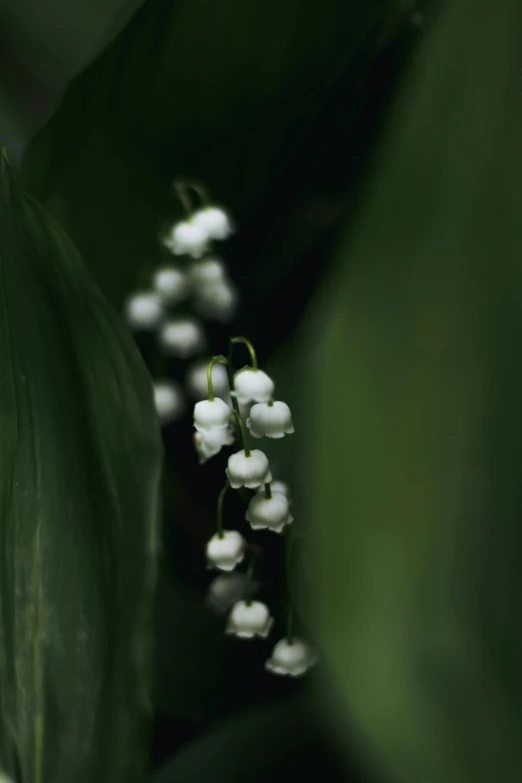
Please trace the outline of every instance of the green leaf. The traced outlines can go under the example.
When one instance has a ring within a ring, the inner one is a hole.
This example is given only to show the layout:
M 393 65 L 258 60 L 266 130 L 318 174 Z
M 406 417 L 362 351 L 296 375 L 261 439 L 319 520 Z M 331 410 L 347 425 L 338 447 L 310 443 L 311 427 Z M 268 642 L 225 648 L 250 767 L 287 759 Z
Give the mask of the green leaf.
M 198 783 L 202 780 L 211 780 L 215 783 L 262 783 L 268 780 L 285 782 L 292 779 L 299 779 L 320 770 L 326 779 L 333 781 L 345 780 L 338 765 L 322 735 L 319 704 L 308 691 L 293 697 L 265 705 L 241 714 L 191 743 L 151 776 L 150 783 L 176 783 L 181 780 L 185 783 Z
M 0 382 L 2 437 L 0 452 L 0 765 L 11 778 L 29 783 L 77 783 L 141 781 L 146 757 L 146 721 L 149 708 L 152 603 L 157 547 L 157 505 L 161 450 L 150 379 L 132 342 L 119 320 L 99 293 L 69 239 L 39 205 L 18 189 L 3 153 L 0 176 L 0 342 L 4 358 Z
M 382 778 L 414 783 L 480 783 L 522 780 L 521 574 L 522 452 L 522 375 L 518 352 L 522 332 L 521 111 L 519 95 L 522 78 L 522 6 L 515 0 L 495 2 L 459 0 L 447 4 L 421 51 L 402 98 L 354 232 L 313 319 L 317 341 L 312 365 L 318 408 L 312 440 L 311 515 L 314 523 L 317 578 L 315 620 L 338 693 L 337 715 L 349 714 L 362 730 L 374 761 L 386 771 Z
M 3 0 L 0 4 L 3 43 L 16 55 L 16 64 L 47 86 L 60 91 L 112 41 L 140 6 L 144 0 L 49 0 L 44 5 L 37 0 Z

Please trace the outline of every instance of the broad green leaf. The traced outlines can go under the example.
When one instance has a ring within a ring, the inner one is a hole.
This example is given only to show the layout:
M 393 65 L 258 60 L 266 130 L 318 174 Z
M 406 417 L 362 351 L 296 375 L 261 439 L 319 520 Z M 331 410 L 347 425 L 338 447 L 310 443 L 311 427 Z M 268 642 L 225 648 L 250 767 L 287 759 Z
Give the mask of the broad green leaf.
M 186 746 L 171 760 L 151 776 L 150 783 L 188 783 L 211 780 L 215 783 L 263 783 L 268 780 L 276 782 L 299 779 L 319 773 L 334 783 L 346 780 L 342 769 L 324 736 L 317 700 L 309 690 L 300 695 L 262 706 L 241 714 Z
M 515 0 L 447 3 L 413 68 L 353 233 L 315 316 L 316 344 L 313 381 L 317 394 L 317 412 L 312 440 L 311 509 L 317 556 L 316 627 L 336 685 L 340 736 L 345 735 L 348 713 L 364 734 L 369 752 L 384 771 L 383 778 L 411 783 L 507 783 L 522 779 L 521 575 L 522 449 L 522 374 L 518 351 L 522 330 L 522 149 L 522 48 L 522 6 Z
M 61 90 L 112 41 L 140 6 L 143 0 L 74 0 L 70 3 L 63 0 L 48 0 L 45 4 L 35 0 L 0 0 L 0 16 L 2 20 L 2 42 L 16 57 L 16 63 L 48 87 Z
M 18 146 L 23 151 L 31 137 L 41 126 L 60 100 L 63 92 L 77 75 L 95 59 L 114 39 L 140 6 L 143 0 L 48 0 L 44 3 L 37 0 L 0 0 L 0 83 L 2 87 L 0 95 L 0 141 L 9 147 L 13 156 Z M 12 114 L 21 118 L 15 145 L 11 142 L 9 118 Z
M 30 783 L 128 783 L 141 780 L 147 749 L 146 723 L 150 698 L 151 616 L 157 546 L 157 502 L 161 452 L 149 377 L 131 340 L 95 286 L 71 242 L 43 209 L 17 187 L 3 154 L 0 181 L 0 339 L 4 360 L 0 381 L 2 436 L 0 452 L 0 767 L 14 779 Z

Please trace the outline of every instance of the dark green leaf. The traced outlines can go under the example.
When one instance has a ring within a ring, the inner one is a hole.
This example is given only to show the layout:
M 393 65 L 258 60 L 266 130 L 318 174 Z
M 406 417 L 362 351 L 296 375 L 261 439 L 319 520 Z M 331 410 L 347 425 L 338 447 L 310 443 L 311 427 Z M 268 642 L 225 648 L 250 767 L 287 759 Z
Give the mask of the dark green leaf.
M 190 744 L 153 775 L 150 783 L 198 783 L 203 780 L 211 780 L 215 783 L 264 783 L 268 780 L 278 783 L 320 774 L 333 783 L 346 780 L 344 773 L 323 737 L 320 728 L 320 711 L 316 700 L 312 699 L 308 693 L 244 713 Z
M 45 4 L 35 0 L 0 0 L 3 45 L 16 55 L 16 62 L 45 85 L 60 90 L 65 86 L 111 42 L 140 6 L 143 0 L 75 0 L 47 0 Z
M 311 506 L 317 556 L 316 623 L 343 707 L 364 731 L 368 746 L 389 777 L 409 783 L 507 783 L 522 779 L 521 575 L 522 451 L 522 376 L 519 353 L 522 318 L 521 138 L 522 7 L 517 0 L 495 2 L 460 0 L 447 4 L 423 49 L 401 101 L 357 226 L 316 316 L 317 351 L 314 366 L 318 411 L 314 430 Z
M 161 451 L 150 380 L 136 350 L 117 318 L 95 287 L 72 244 L 48 215 L 15 185 L 4 154 L 0 182 L 0 342 L 4 358 L 0 382 L 2 437 L 0 453 L 0 764 L 10 776 L 25 783 L 129 783 L 141 780 L 146 750 L 146 718 L 149 707 L 151 604 L 157 547 L 157 501 Z

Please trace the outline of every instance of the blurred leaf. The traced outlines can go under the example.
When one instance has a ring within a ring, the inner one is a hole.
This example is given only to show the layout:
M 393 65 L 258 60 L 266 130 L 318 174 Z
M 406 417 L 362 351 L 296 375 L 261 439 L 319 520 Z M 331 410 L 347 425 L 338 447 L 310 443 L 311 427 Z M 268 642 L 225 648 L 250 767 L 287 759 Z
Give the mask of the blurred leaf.
M 348 779 L 322 737 L 317 706 L 308 693 L 243 714 L 190 744 L 151 777 L 151 783 L 171 783 L 210 780 L 214 783 L 261 783 L 267 781 L 285 781 L 303 778 L 306 772 L 310 775 L 320 774 L 333 783 Z
M 149 710 L 151 609 L 155 573 L 157 501 L 161 452 L 150 380 L 136 350 L 116 316 L 94 286 L 72 244 L 47 214 L 15 185 L 4 154 L 0 178 L 0 262 L 1 266 L 0 337 L 5 362 L 0 382 L 2 434 L 0 484 L 0 761 L 11 778 L 29 783 L 141 782 L 146 753 L 146 717 Z
M 522 6 L 515 0 L 485 1 L 456 0 L 446 5 L 420 56 L 399 107 L 358 224 L 310 326 L 316 341 L 316 355 L 311 364 L 318 403 L 311 447 L 314 461 L 310 498 L 317 556 L 316 623 L 342 708 L 364 732 L 368 749 L 390 778 L 410 783 L 507 783 L 522 779 L 521 575 L 522 449 L 522 374 L 518 357 L 522 320 L 522 195 L 522 111 L 519 97 L 522 80 Z
M 60 91 L 112 41 L 140 6 L 143 0 L 57 0 L 46 0 L 45 4 L 37 0 L 0 0 L 0 18 L 2 25 L 2 44 L 15 54 L 17 63 L 48 86 Z

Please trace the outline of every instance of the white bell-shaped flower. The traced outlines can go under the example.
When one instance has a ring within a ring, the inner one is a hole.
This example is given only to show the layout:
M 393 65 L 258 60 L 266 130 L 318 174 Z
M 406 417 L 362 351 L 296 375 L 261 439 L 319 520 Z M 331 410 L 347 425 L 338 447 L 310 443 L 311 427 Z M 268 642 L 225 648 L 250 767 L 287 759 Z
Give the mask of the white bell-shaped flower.
M 268 459 L 264 453 L 257 449 L 252 449 L 248 457 L 243 449 L 229 457 L 226 471 L 231 487 L 237 489 L 243 486 L 252 489 L 254 489 L 265 483 L 269 483 L 272 479 Z
M 200 209 L 195 212 L 192 217 L 192 222 L 197 226 L 202 228 L 210 239 L 223 240 L 229 237 L 233 232 L 233 227 L 229 216 L 225 210 L 214 206 L 208 206 Z
M 207 563 L 209 568 L 216 568 L 223 571 L 232 571 L 244 558 L 246 546 L 245 540 L 239 532 L 232 530 L 225 530 L 222 534 L 216 533 L 209 541 L 206 548 L 206 553 Z
M 161 300 L 157 294 L 152 292 L 139 292 L 131 296 L 127 301 L 125 307 L 125 318 L 127 323 L 131 329 L 151 329 L 157 326 L 163 315 L 163 308 Z
M 285 435 L 294 433 L 294 430 L 290 408 L 286 403 L 279 401 L 264 403 L 255 403 L 250 410 L 250 414 L 246 424 L 252 436 L 256 438 L 266 437 L 275 439 L 284 437 Z
M 273 381 L 266 373 L 261 370 L 250 367 L 246 367 L 236 372 L 234 379 L 234 389 L 238 402 L 242 403 L 255 402 L 267 402 L 271 399 L 275 387 Z
M 227 614 L 235 602 L 244 598 L 246 591 L 247 579 L 245 574 L 240 572 L 229 572 L 217 574 L 208 586 L 206 605 L 219 615 Z M 251 582 L 249 588 L 251 595 L 255 595 L 259 588 L 259 582 Z
M 159 341 L 162 349 L 165 354 L 178 357 L 183 359 L 192 356 L 204 347 L 205 341 L 205 337 L 203 328 L 199 321 L 191 318 L 179 318 L 165 323 L 162 327 L 159 334 Z
M 200 288 L 195 297 L 194 305 L 198 313 L 206 319 L 214 319 L 226 323 L 232 319 L 236 311 L 239 300 L 238 291 L 229 280 L 225 279 Z
M 210 285 L 215 285 L 227 279 L 225 264 L 219 259 L 214 257 L 210 257 L 193 263 L 190 267 L 188 273 L 194 288 L 198 291 Z
M 196 403 L 194 407 L 194 423 L 195 429 L 201 432 L 206 432 L 215 429 L 223 429 L 227 428 L 230 422 L 231 414 L 231 408 L 221 399 L 216 397 L 212 400 L 202 400 Z
M 271 497 L 267 497 L 265 491 L 261 490 L 251 498 L 246 512 L 245 517 L 253 530 L 264 529 L 268 529 L 280 534 L 286 526 L 294 521 L 289 509 L 289 501 L 283 494 L 272 491 Z
M 268 608 L 264 603 L 257 601 L 253 601 L 247 602 L 243 600 L 238 602 L 233 606 L 226 629 L 226 633 L 234 635 L 240 638 L 252 638 L 256 637 L 263 638 L 267 637 L 272 627 L 273 621 Z
M 188 295 L 190 288 L 188 277 L 183 271 L 175 267 L 162 267 L 155 272 L 153 276 L 153 286 L 156 293 L 165 304 L 172 305 L 179 303 Z
M 162 424 L 168 424 L 181 416 L 184 410 L 184 400 L 182 392 L 179 386 L 172 381 L 165 379 L 156 381 L 155 380 L 153 389 L 154 393 L 154 400 L 159 419 Z
M 278 479 L 272 481 L 270 485 L 272 493 L 279 493 L 284 495 L 288 500 L 291 504 L 291 496 L 290 487 L 288 483 Z M 264 487 L 259 491 L 264 493 Z
M 196 360 L 187 370 L 186 379 L 187 388 L 193 397 L 197 400 L 202 400 L 208 397 L 208 367 L 211 359 Z M 216 362 L 213 366 L 212 371 L 212 381 L 214 394 L 218 397 L 224 399 L 228 396 L 230 391 L 226 369 L 224 364 Z
M 163 242 L 174 255 L 188 255 L 194 258 L 200 258 L 207 251 L 209 240 L 209 234 L 201 224 L 197 224 L 190 219 L 176 224 Z
M 223 446 L 230 445 L 235 442 L 235 432 L 233 427 L 227 427 L 223 429 L 212 429 L 202 432 L 195 432 L 193 437 L 195 449 L 199 459 L 199 463 L 203 464 L 220 452 Z
M 279 675 L 295 677 L 301 676 L 316 663 L 316 656 L 308 643 L 302 639 L 295 637 L 290 641 L 285 638 L 275 644 L 271 657 L 265 662 L 265 668 L 272 673 Z

